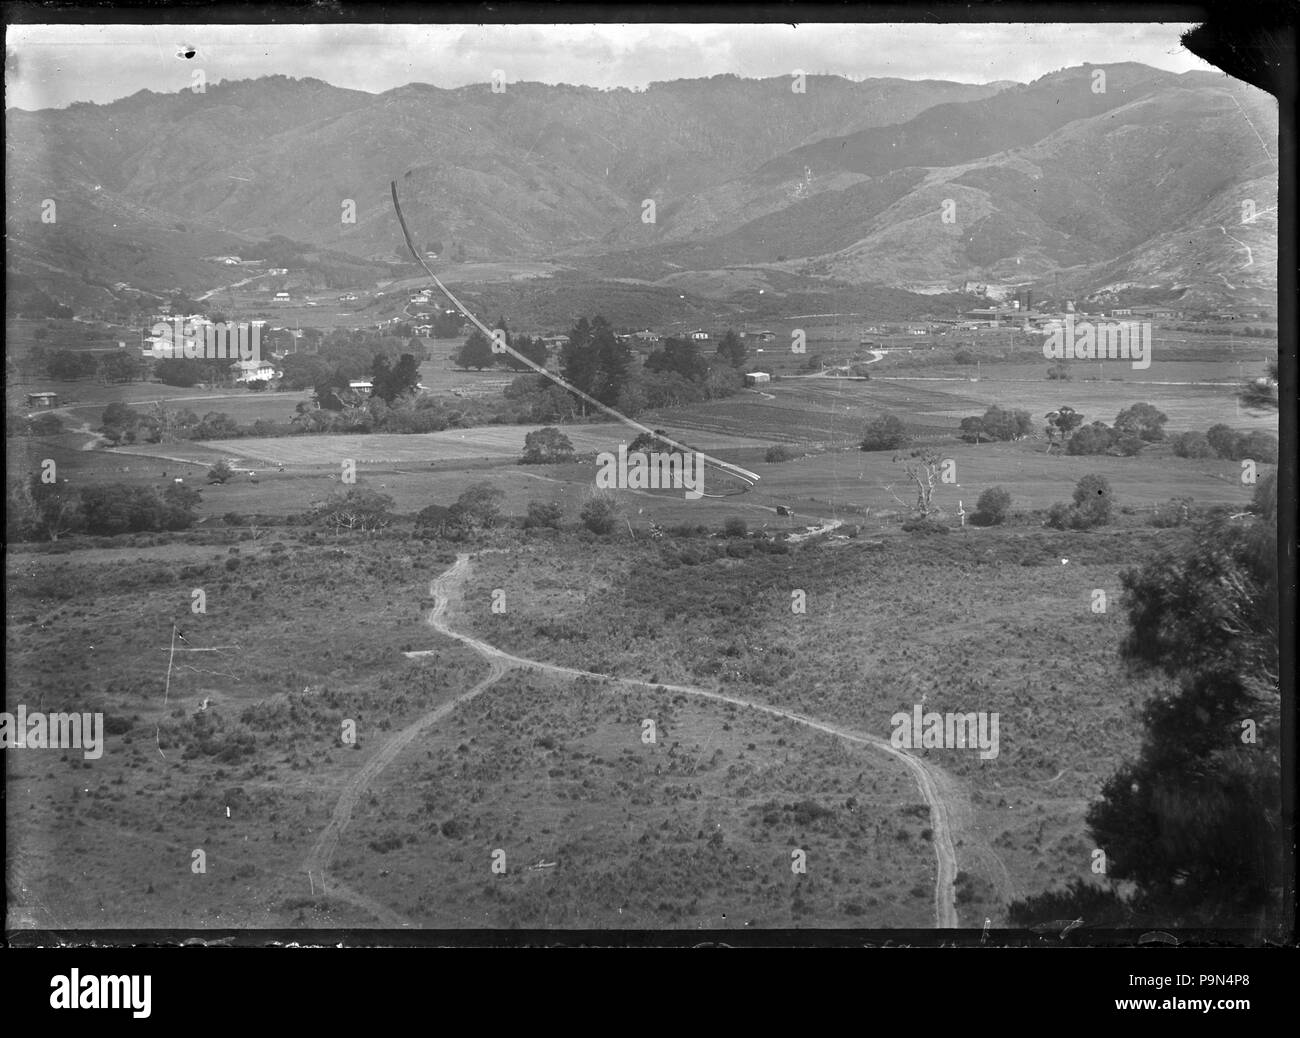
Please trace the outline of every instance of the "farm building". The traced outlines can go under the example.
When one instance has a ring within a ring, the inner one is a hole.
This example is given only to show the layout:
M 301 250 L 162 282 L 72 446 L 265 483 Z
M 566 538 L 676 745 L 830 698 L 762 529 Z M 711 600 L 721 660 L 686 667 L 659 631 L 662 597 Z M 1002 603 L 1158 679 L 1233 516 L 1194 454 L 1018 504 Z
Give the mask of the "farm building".
M 707 341 L 711 338 L 708 332 L 701 330 L 697 330 L 690 333 L 690 339 L 697 342 L 702 342 Z
M 770 383 L 771 379 L 770 373 L 758 371 L 745 374 L 744 379 L 746 385 L 750 386 L 758 384 Z
M 230 368 L 237 373 L 235 379 L 236 383 L 245 383 L 261 381 L 269 381 L 275 377 L 276 371 L 273 365 L 266 361 L 235 361 Z
M 278 291 L 274 297 L 275 301 L 280 302 L 290 302 L 290 296 L 287 291 Z
M 28 407 L 33 409 L 44 408 L 52 408 L 58 406 L 58 394 L 51 392 L 39 392 L 26 394 L 26 402 Z

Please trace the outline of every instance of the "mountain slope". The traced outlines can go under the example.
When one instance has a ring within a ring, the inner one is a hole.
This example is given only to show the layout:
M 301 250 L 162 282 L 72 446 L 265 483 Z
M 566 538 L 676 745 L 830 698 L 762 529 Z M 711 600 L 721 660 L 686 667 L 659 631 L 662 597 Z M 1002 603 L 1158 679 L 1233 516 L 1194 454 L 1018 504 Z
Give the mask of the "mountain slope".
M 106 106 L 74 105 L 64 111 L 10 112 L 6 146 L 10 269 L 67 284 L 124 281 L 140 286 L 211 286 L 215 274 L 203 255 L 257 249 L 253 242 L 277 235 L 373 262 L 405 259 L 387 189 L 398 179 L 405 212 L 421 247 L 462 248 L 476 258 L 553 258 L 590 271 L 646 280 L 746 266 L 846 283 L 941 288 L 968 278 L 1021 283 L 1058 276 L 1084 291 L 1127 285 L 1159 286 L 1211 299 L 1245 292 L 1257 303 L 1276 291 L 1276 109 L 1273 99 L 1226 77 L 1122 65 L 1068 68 L 1021 86 L 809 77 L 800 95 L 786 78 L 747 80 L 732 76 L 654 84 L 642 92 L 521 83 L 494 94 L 486 84 L 449 90 L 415 83 L 377 96 L 283 76 L 211 85 L 203 94 L 138 94 Z M 1232 219 L 1247 198 L 1265 215 L 1247 225 Z M 59 203 L 55 226 L 39 220 L 46 197 Z

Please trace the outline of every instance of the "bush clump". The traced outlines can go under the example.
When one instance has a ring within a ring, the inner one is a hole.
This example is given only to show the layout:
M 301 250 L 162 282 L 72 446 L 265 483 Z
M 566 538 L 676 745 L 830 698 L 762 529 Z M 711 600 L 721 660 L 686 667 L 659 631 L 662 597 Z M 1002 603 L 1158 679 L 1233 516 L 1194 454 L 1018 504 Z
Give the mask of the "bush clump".
M 1012 499 L 1010 493 L 1004 487 L 998 486 L 986 490 L 979 496 L 976 509 L 971 518 L 976 525 L 983 526 L 999 525 L 1005 520 L 1010 511 Z
M 896 450 L 906 445 L 911 440 L 902 421 L 896 415 L 884 415 L 868 422 L 864 428 L 864 434 L 859 447 L 864 451 L 877 451 Z
M 902 531 L 927 535 L 948 533 L 948 527 L 943 523 L 928 517 L 917 517 L 906 521 L 902 525 Z
M 563 507 L 557 502 L 530 501 L 527 506 L 527 514 L 523 523 L 525 529 L 540 528 L 560 529 L 563 513 Z
M 580 512 L 580 519 L 587 530 L 599 535 L 606 535 L 613 531 L 617 517 L 617 505 L 613 497 L 595 496 L 586 502 Z
M 1179 457 L 1194 459 L 1202 459 L 1214 457 L 1216 453 L 1215 449 L 1205 435 L 1197 432 L 1186 432 L 1172 438 L 1172 446 L 1175 454 Z
M 1052 528 L 1082 530 L 1104 525 L 1111 521 L 1114 504 L 1113 493 L 1107 480 L 1096 473 L 1084 476 L 1076 485 L 1073 495 L 1073 506 L 1058 501 L 1049 510 L 1045 525 Z
M 1192 521 L 1192 512 L 1191 507 L 1194 500 L 1189 496 L 1179 496 L 1171 499 L 1163 505 L 1157 508 L 1150 521 L 1151 525 L 1158 528 L 1172 528 L 1186 525 Z

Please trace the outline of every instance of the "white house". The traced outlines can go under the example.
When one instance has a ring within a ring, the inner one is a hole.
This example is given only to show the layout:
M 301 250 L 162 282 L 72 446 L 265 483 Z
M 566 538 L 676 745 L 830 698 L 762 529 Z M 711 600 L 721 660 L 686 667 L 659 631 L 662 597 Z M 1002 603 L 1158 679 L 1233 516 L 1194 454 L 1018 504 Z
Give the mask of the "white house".
M 278 291 L 274 297 L 275 301 L 280 302 L 290 302 L 290 296 L 287 291 Z
M 700 342 L 710 340 L 710 335 L 707 331 L 697 330 L 690 333 L 690 338 L 695 341 Z
M 373 391 L 373 383 L 368 380 L 353 380 L 349 382 L 349 389 L 357 392 L 361 394 L 366 395 Z
M 752 385 L 770 383 L 771 379 L 770 373 L 757 371 L 744 374 L 744 380 L 746 385 Z
M 237 372 L 235 383 L 246 383 L 260 381 L 271 381 L 276 375 L 276 370 L 272 364 L 267 361 L 239 361 L 232 363 L 231 369 Z

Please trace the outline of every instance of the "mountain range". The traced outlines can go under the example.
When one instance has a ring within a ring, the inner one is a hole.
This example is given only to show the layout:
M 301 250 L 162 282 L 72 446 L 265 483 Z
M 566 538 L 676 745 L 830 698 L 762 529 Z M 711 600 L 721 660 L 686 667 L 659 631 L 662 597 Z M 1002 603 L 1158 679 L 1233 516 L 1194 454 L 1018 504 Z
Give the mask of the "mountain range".
M 634 90 L 526 83 L 444 89 L 416 83 L 376 95 L 283 76 L 210 84 L 203 93 L 141 93 L 107 104 L 7 113 L 8 269 L 63 298 L 123 281 L 139 288 L 212 287 L 211 254 L 258 254 L 256 244 L 279 235 L 300 244 L 306 255 L 348 270 L 401 262 L 404 252 L 389 198 L 389 181 L 398 180 L 406 216 L 421 242 L 482 259 L 542 259 L 602 276 L 673 285 L 725 270 L 930 292 L 951 291 L 963 282 L 1052 284 L 1082 294 L 1142 287 L 1206 305 L 1271 303 L 1276 292 L 1277 108 L 1271 96 L 1222 75 L 1121 64 L 1067 68 L 1023 85 L 808 76 L 800 93 L 791 78 L 677 80 Z M 58 205 L 54 223 L 40 220 L 46 198 Z

